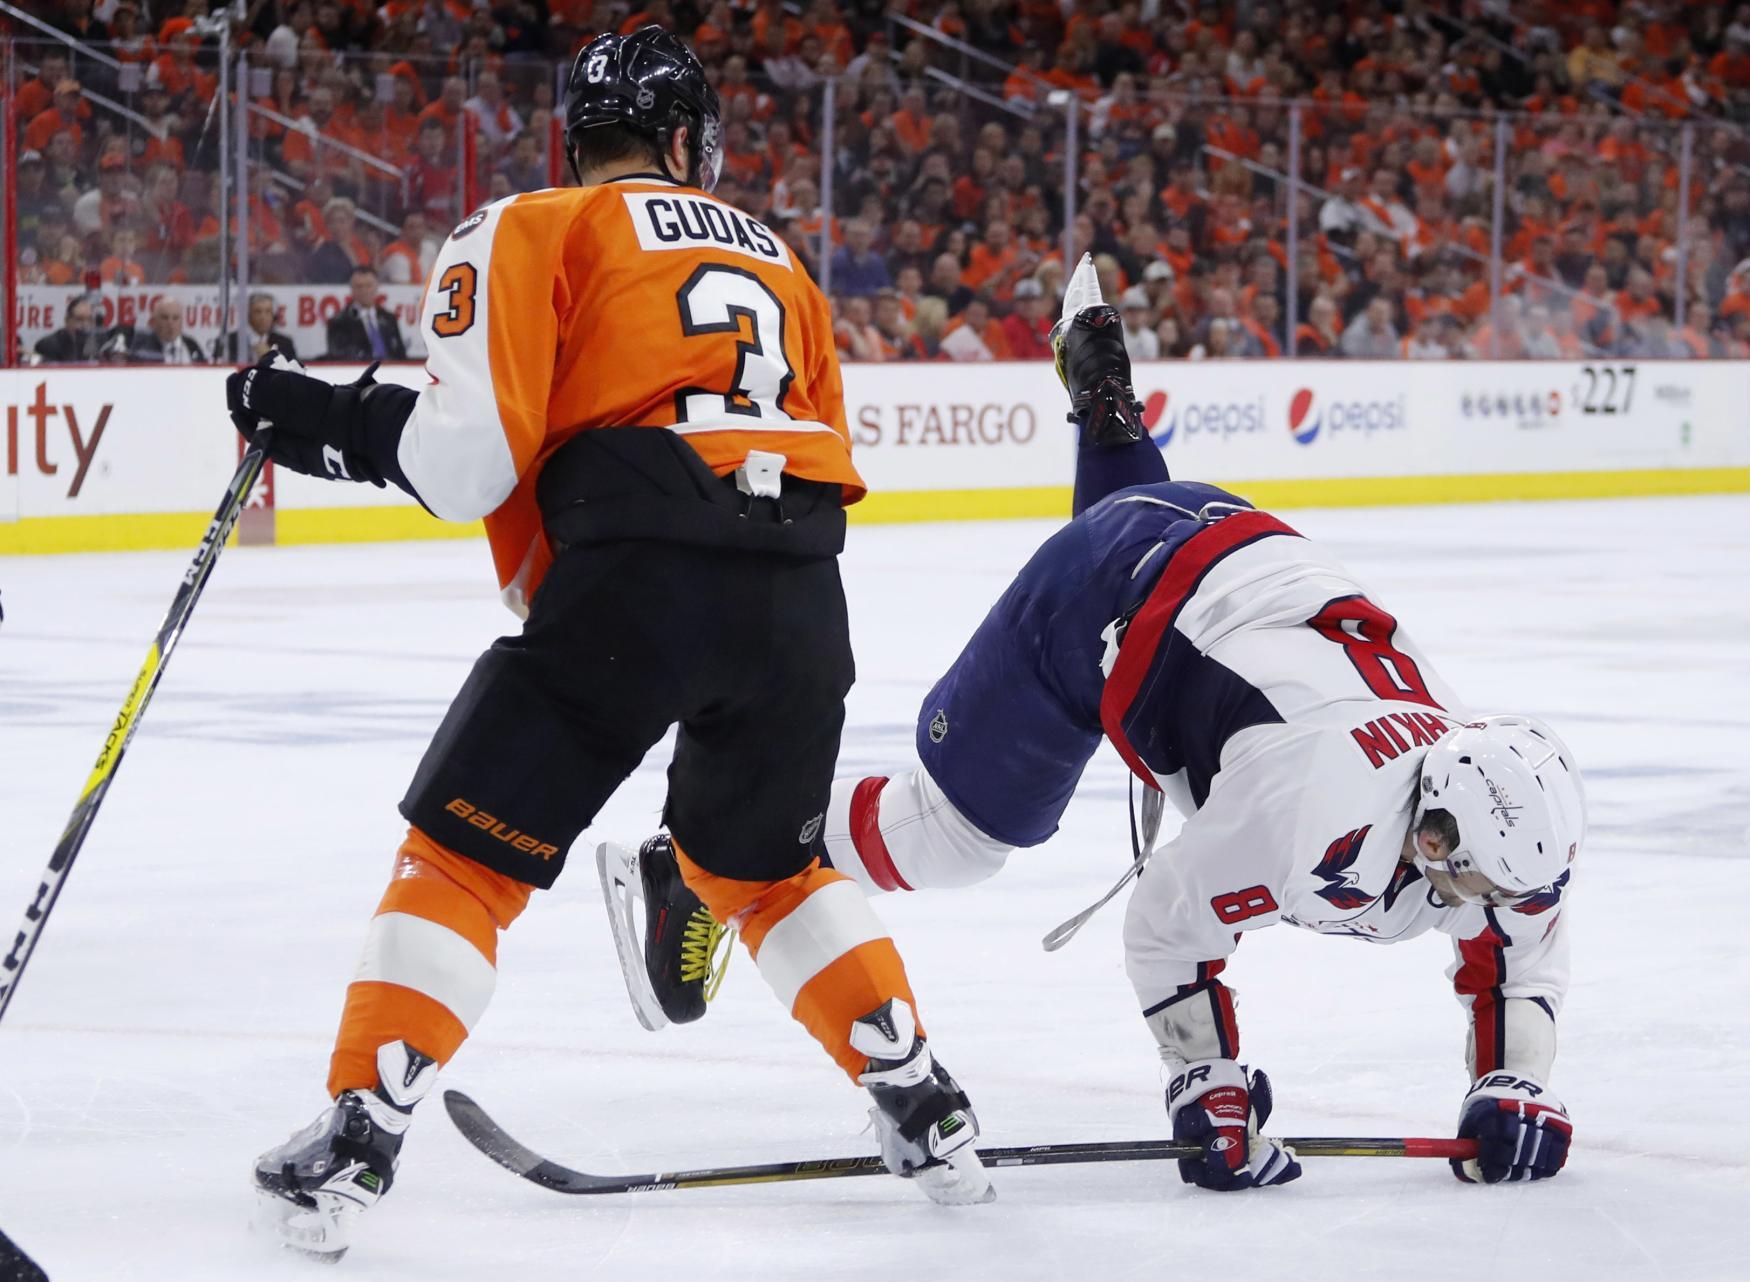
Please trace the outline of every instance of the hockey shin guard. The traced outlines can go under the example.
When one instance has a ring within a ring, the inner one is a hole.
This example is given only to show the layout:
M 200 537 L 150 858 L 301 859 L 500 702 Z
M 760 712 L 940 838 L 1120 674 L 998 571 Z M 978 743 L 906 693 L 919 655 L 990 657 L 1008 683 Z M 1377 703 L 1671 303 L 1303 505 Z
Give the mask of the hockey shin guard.
M 677 844 L 675 851 L 685 882 L 718 920 L 736 927 L 760 971 L 780 1000 L 854 1082 L 866 1069 L 870 1057 L 850 1044 L 855 1021 L 891 1001 L 904 1001 L 915 1014 L 916 1004 L 896 947 L 855 882 L 815 862 L 793 877 L 775 881 L 744 881 L 717 876 L 696 865 Z
M 494 989 L 497 934 L 522 913 L 532 888 L 438 845 L 417 828 L 410 828 L 398 855 L 392 878 L 373 918 L 356 978 L 349 988 L 327 1082 L 331 1096 L 349 1089 L 374 1089 L 378 1083 L 377 1048 L 399 1040 L 441 1064 L 452 1058 L 485 1008 Z

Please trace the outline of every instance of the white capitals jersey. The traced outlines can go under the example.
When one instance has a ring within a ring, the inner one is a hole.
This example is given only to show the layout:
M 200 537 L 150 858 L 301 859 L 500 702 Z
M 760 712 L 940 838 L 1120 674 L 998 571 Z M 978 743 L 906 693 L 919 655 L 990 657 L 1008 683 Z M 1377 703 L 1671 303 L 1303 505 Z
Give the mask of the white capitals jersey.
M 1101 716 L 1107 733 L 1131 767 L 1158 784 L 1188 817 L 1179 834 L 1152 857 L 1131 900 L 1125 930 L 1127 966 L 1146 1013 L 1213 981 L 1244 932 L 1282 921 L 1315 931 L 1389 944 L 1436 928 L 1454 937 L 1456 958 L 1449 974 L 1473 1015 L 1472 1072 L 1512 1066 L 1541 1076 L 1553 1051 L 1553 1021 L 1568 980 L 1562 901 L 1567 879 L 1508 908 L 1445 907 L 1402 855 L 1425 750 L 1471 717 L 1414 642 L 1331 555 L 1263 512 L 1245 511 L 1209 523 L 1177 550 L 1110 660 Z M 1520 1013 L 1509 1049 L 1508 998 L 1526 998 L 1543 1012 L 1528 1035 Z

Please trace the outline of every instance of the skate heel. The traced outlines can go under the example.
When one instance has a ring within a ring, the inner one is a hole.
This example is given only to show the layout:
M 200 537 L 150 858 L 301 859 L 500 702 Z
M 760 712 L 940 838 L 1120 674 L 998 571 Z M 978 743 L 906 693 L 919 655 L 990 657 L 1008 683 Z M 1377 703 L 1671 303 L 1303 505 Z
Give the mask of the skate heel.
M 965 1094 L 918 1034 L 909 1004 L 891 1001 L 855 1022 L 850 1040 L 853 1047 L 870 1056 L 867 1069 L 857 1080 L 869 1090 L 875 1106 L 870 1111 L 884 1163 L 891 1173 L 914 1182 L 931 1200 L 944 1205 L 965 1205 L 993 1201 L 996 1195 L 973 1145 L 979 1134 L 978 1123 Z
M 255 1207 L 251 1222 L 252 1231 L 277 1242 L 287 1249 L 326 1263 L 338 1262 L 350 1247 L 353 1223 L 362 1207 L 332 1194 L 311 1194 L 307 1204 L 260 1187 L 254 1189 Z

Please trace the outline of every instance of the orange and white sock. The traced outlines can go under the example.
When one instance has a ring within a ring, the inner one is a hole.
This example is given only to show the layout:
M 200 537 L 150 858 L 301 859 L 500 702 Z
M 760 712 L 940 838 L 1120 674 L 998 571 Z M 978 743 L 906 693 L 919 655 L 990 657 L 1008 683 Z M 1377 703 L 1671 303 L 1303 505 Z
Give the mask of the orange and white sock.
M 349 986 L 327 1085 L 331 1096 L 348 1089 L 372 1089 L 378 1085 L 378 1050 L 387 1043 L 401 1042 L 442 1064 L 452 1058 L 487 1006 L 495 986 L 497 933 L 510 925 L 526 906 L 532 887 L 491 870 L 437 844 L 418 829 L 411 827 L 398 855 L 392 878 L 373 918 L 354 982 Z
M 896 946 L 858 886 L 842 874 L 813 862 L 794 877 L 775 881 L 744 881 L 716 876 L 695 864 L 676 844 L 676 855 L 684 880 L 718 920 L 736 927 L 763 976 L 785 1006 L 854 1081 L 867 1067 L 868 1057 L 850 1044 L 854 1022 L 891 1000 L 902 1001 L 916 1014 L 916 1004 Z

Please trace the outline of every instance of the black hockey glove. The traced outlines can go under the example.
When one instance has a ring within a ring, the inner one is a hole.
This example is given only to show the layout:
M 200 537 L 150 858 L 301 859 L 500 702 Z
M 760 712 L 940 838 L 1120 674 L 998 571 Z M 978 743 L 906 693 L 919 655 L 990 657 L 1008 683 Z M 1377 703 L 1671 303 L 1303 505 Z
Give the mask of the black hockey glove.
M 331 479 L 368 482 L 381 488 L 390 480 L 417 498 L 402 472 L 397 457 L 401 431 L 418 397 L 413 390 L 374 382 L 375 362 L 355 382 L 338 386 L 306 374 L 298 363 L 286 360 L 276 350 L 255 365 L 232 373 L 227 380 L 227 406 L 236 428 L 253 446 L 259 429 L 271 424 L 266 451 L 272 462 L 303 474 Z

